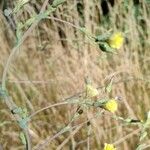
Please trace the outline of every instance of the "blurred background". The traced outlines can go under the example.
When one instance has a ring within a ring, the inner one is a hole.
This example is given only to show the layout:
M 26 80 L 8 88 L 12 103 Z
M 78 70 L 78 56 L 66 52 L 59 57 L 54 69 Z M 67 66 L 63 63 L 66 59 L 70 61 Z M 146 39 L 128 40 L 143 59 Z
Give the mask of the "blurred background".
M 91 80 L 95 87 L 99 87 L 100 99 L 107 95 L 102 91 L 108 79 L 114 76 L 112 92 L 108 95 L 110 98 L 118 96 L 122 99 L 119 103 L 119 108 L 116 115 L 126 118 L 143 119 L 145 113 L 149 111 L 150 101 L 150 0 L 68 0 L 63 5 L 59 6 L 55 12 L 49 16 L 57 18 L 66 22 L 62 22 L 54 19 L 44 19 L 36 26 L 32 32 L 19 48 L 12 64 L 11 64 L 7 78 L 7 86 L 9 93 L 17 105 L 28 109 L 29 114 L 49 105 L 61 102 L 67 98 L 74 95 L 78 97 L 85 87 L 84 79 L 87 75 Z M 115 143 L 116 147 L 121 150 L 134 150 L 139 142 L 138 137 L 140 133 L 136 132 L 139 126 L 123 126 L 120 122 L 112 119 L 109 114 L 91 120 L 90 146 L 92 150 L 102 150 L 104 143 Z M 12 50 L 16 43 L 16 27 L 19 22 L 24 22 L 34 15 L 39 13 L 44 0 L 31 0 L 23 6 L 21 10 L 15 15 L 7 18 L 4 14 L 4 9 L 13 9 L 17 4 L 17 0 L 0 0 L 0 74 L 2 75 L 6 62 Z M 33 117 L 29 125 L 31 130 L 32 142 L 33 146 L 39 143 L 47 137 L 54 135 L 69 122 L 73 114 L 76 110 L 77 106 L 69 105 L 63 105 L 46 110 Z M 0 143 L 5 150 L 20 150 L 24 148 L 19 138 L 19 133 L 20 129 L 16 123 L 7 107 L 1 97 L 0 102 Z M 93 35 L 100 35 L 106 33 L 110 30 L 114 32 L 120 31 L 125 33 L 125 39 L 122 48 L 117 51 L 117 54 L 107 54 L 101 51 L 97 45 L 77 29 L 70 25 L 66 21 L 78 27 L 85 27 L 88 32 Z M 45 149 L 58 149 L 71 150 L 75 149 L 82 150 L 87 150 L 88 131 L 86 126 L 63 134 L 57 138 L 51 143 L 46 146 Z M 86 114 L 83 114 L 81 118 L 73 124 L 76 125 L 86 120 Z M 93 116 L 93 112 L 89 112 L 89 116 Z M 150 143 L 148 137 L 145 142 Z

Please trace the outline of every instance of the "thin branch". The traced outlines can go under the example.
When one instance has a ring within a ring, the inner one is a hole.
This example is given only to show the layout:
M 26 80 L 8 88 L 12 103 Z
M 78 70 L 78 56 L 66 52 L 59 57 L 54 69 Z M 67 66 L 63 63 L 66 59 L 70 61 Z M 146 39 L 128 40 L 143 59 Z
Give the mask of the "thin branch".
M 84 91 L 80 91 L 82 92 L 79 92 L 73 95 L 62 100 L 59 101 L 63 101 L 62 102 L 47 106 L 39 110 L 38 110 L 32 114 L 30 115 L 30 119 L 31 119 L 36 115 L 39 113 L 41 113 L 41 112 L 51 108 L 54 107 L 62 105 L 70 104 L 66 101 L 73 99 L 71 98 L 79 97 L 79 95 L 84 94 Z M 122 82 L 128 82 L 134 80 L 138 80 L 147 81 L 139 78 L 129 78 L 131 79 L 127 79 L 119 81 L 112 83 L 115 84 L 113 85 L 118 84 Z M 100 89 L 106 87 L 104 86 L 100 86 L 96 89 Z M 147 82 L 149 82 L 148 79 Z
M 86 128 L 88 128 L 88 132 L 87 143 L 87 150 L 90 150 L 90 139 L 91 129 L 91 125 Z
M 49 109 L 53 107 L 64 105 L 68 104 L 68 102 L 64 101 L 66 102 L 62 102 L 51 105 L 43 108 L 35 112 L 29 116 L 30 120 L 32 118 L 39 113 L 45 110 Z
M 75 25 L 67 21 L 59 19 L 60 18 L 52 17 L 47 17 L 47 19 L 50 19 L 60 22 L 67 24 L 70 26 L 71 26 L 79 30 L 81 30 L 81 27 Z
M 39 144 L 38 144 L 32 149 L 35 150 L 42 150 L 46 145 L 50 143 L 55 139 L 64 133 L 70 131 L 70 129 L 74 129 L 81 126 L 82 127 L 86 124 L 91 120 L 100 116 L 104 111 L 103 110 L 99 113 L 96 113 L 94 117 L 91 118 L 86 121 L 72 127 L 70 127 L 70 123 L 65 127 L 58 132 L 58 133 L 51 137 L 52 136 L 49 136 Z
M 5 66 L 4 69 L 2 76 L 2 89 L 5 90 L 6 90 L 6 78 L 9 68 L 18 49 L 25 40 L 32 32 L 32 31 L 39 22 L 39 20 L 36 20 L 29 28 L 22 37 L 19 42 L 20 43 L 17 43 L 16 47 L 13 48 L 9 56 Z M 13 108 L 17 108 L 17 105 L 15 104 L 10 96 L 6 96 L 4 97 L 5 101 L 6 105 L 7 105 L 10 110 L 11 111 L 15 109 Z M 26 148 L 27 150 L 31 150 L 31 142 L 29 133 L 28 129 L 23 129 L 24 133 L 26 137 L 27 143 Z M 48 0 L 45 0 L 42 6 L 40 13 L 43 13 L 44 9 L 45 10 L 48 3 Z M 17 119 L 15 120 L 20 120 L 22 119 L 20 115 L 19 114 L 15 114 L 14 117 Z
M 18 49 L 26 39 L 32 32 L 32 30 L 36 27 L 39 22 L 39 20 L 36 20 L 31 26 L 25 33 L 20 40 L 16 47 L 13 48 L 11 54 L 10 54 L 5 66 L 4 69 L 2 77 L 2 86 L 5 90 L 6 86 L 6 79 L 7 73 L 11 63 L 12 63 L 12 61 Z M 45 2 L 43 5 L 45 6 Z M 43 8 L 42 11 L 43 13 Z
M 121 138 L 117 141 L 112 144 L 117 145 L 121 143 L 127 139 L 140 132 L 142 130 L 140 128 L 135 130 L 134 131 Z
M 73 132 L 72 130 L 72 133 L 67 137 L 69 138 L 67 138 L 58 146 L 56 150 L 61 150 L 63 147 L 72 137 L 73 136 L 80 130 L 82 126 L 77 127 Z

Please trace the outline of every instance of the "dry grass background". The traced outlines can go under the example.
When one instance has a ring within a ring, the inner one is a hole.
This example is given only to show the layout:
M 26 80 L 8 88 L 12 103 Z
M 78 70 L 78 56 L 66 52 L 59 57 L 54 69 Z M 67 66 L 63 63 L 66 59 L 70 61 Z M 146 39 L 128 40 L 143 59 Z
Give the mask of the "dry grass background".
M 97 45 L 92 42 L 83 34 L 71 26 L 54 20 L 42 20 L 25 42 L 20 47 L 10 68 L 8 76 L 7 85 L 10 94 L 18 105 L 22 107 L 27 107 L 30 114 L 39 109 L 51 104 L 57 103 L 62 101 L 67 97 L 74 95 L 84 89 L 84 79 L 87 75 L 92 79 L 95 86 L 105 86 L 106 80 L 113 75 L 115 76 L 114 81 L 118 83 L 113 85 L 113 89 L 110 97 L 120 96 L 122 97 L 117 114 L 123 117 L 139 118 L 149 110 L 150 102 L 150 29 L 150 6 L 149 1 L 141 0 L 140 4 L 136 5 L 131 1 L 125 6 L 126 1 L 120 0 L 116 0 L 114 7 L 110 7 L 110 12 L 108 16 L 104 18 L 100 5 L 100 1 L 96 0 L 78 0 L 68 0 L 64 5 L 59 7 L 56 12 L 51 15 L 60 19 L 65 20 L 79 26 L 85 26 L 88 31 L 93 34 L 99 34 L 104 33 L 111 28 L 114 31 L 120 30 L 123 31 L 128 31 L 123 47 L 119 50 L 117 55 L 105 54 L 100 51 Z M 123 150 L 134 150 L 138 142 L 138 133 L 135 132 L 138 126 L 121 126 L 120 122 L 112 120 L 108 115 L 91 120 L 92 133 L 90 137 L 90 146 L 92 150 L 102 149 L 104 143 L 115 143 L 117 148 Z M 76 106 L 68 105 L 53 108 L 42 112 L 35 116 L 30 123 L 32 142 L 34 146 L 39 143 L 48 136 L 52 136 L 68 123 L 74 111 L 76 110 Z M 0 102 L 0 144 L 2 144 L 5 150 L 15 150 L 24 149 L 19 139 L 19 127 L 13 120 L 5 104 Z M 15 43 L 15 35 L 13 30 L 4 16 L 1 9 L 0 14 L 0 70 L 1 76 L 8 57 Z M 85 127 L 74 131 L 76 134 L 69 139 L 62 149 L 66 150 L 72 148 L 73 143 L 77 144 L 75 149 L 87 149 L 87 128 Z M 33 1 L 23 7 L 15 21 L 25 20 L 38 10 L 40 10 L 42 2 Z M 47 149 L 57 149 L 62 142 L 74 132 L 73 131 L 62 135 L 47 146 Z M 100 98 L 105 96 L 100 87 Z M 139 10 L 138 15 L 134 15 L 137 8 Z M 80 122 L 84 121 L 86 117 L 82 117 Z M 149 138 L 145 142 L 150 143 Z M 14 3 L 12 9 L 16 1 L 10 3 Z M 34 9 L 36 5 L 37 10 Z M 93 115 L 91 112 L 89 116 Z

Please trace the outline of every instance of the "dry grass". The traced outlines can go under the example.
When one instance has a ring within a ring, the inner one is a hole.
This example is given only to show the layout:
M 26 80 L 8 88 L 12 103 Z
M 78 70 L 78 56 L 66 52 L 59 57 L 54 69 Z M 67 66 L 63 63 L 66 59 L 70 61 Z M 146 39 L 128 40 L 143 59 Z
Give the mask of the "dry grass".
M 77 8 L 77 1 L 69 0 L 55 12 L 52 16 L 71 22 L 77 26 L 84 25 L 88 31 L 93 34 L 100 34 L 105 32 L 110 29 L 115 30 L 127 31 L 125 43 L 116 55 L 109 54 L 107 55 L 100 51 L 97 45 L 80 32 L 71 26 L 54 20 L 42 20 L 25 42 L 21 45 L 9 70 L 7 84 L 10 94 L 18 105 L 22 107 L 27 107 L 30 114 L 39 109 L 49 105 L 63 101 L 67 97 L 74 95 L 84 89 L 84 78 L 88 75 L 92 79 L 96 86 L 105 86 L 106 80 L 113 75 L 115 76 L 114 81 L 118 83 L 113 85 L 113 90 L 109 97 L 121 96 L 123 100 L 120 102 L 117 114 L 123 117 L 139 118 L 149 110 L 150 102 L 150 30 L 150 4 L 144 0 L 139 3 L 139 15 L 136 17 L 134 13 L 135 7 L 131 0 L 126 8 L 122 0 L 117 0 L 115 6 L 110 9 L 109 18 L 105 18 L 102 14 L 99 0 L 90 1 L 86 0 L 81 1 L 83 17 Z M 92 150 L 102 149 L 104 143 L 116 143 L 117 148 L 123 150 L 134 150 L 138 142 L 137 126 L 121 126 L 120 122 L 112 120 L 110 116 L 107 112 L 104 116 L 91 120 L 91 127 L 90 146 Z M 53 108 L 42 112 L 35 116 L 30 123 L 32 142 L 34 146 L 39 143 L 47 137 L 55 135 L 62 127 L 66 126 L 77 107 L 68 105 Z M 18 126 L 13 120 L 5 104 L 1 102 L 0 107 L 0 142 L 6 150 L 24 149 L 18 137 L 20 130 Z M 8 57 L 15 42 L 15 35 L 1 11 L 0 14 L 0 70 L 1 76 Z M 68 141 L 64 144 L 62 149 L 72 149 L 75 142 L 77 149 L 87 149 L 87 130 L 86 126 L 83 128 L 78 128 L 73 131 L 63 134 L 47 146 L 47 149 L 55 149 L 65 141 L 69 137 Z M 35 11 L 31 4 L 26 4 L 19 14 L 17 20 L 24 20 L 30 17 Z M 78 124 L 86 120 L 86 113 L 79 121 L 74 124 Z M 106 96 L 101 87 L 100 89 L 100 97 Z M 93 112 L 89 112 L 88 116 L 94 116 Z M 6 122 L 6 124 L 1 126 L 1 122 Z M 40 5 L 36 3 L 38 9 L 40 9 Z M 150 143 L 148 138 L 146 143 Z

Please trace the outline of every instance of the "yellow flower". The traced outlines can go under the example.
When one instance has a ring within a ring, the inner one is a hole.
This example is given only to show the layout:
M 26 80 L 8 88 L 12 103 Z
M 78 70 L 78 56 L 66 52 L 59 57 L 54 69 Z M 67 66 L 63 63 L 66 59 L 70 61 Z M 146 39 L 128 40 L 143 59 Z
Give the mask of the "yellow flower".
M 112 34 L 108 40 L 108 44 L 109 44 L 111 48 L 118 49 L 122 46 L 124 40 L 123 36 L 121 32 L 117 32 L 117 33 Z
M 116 150 L 116 149 L 113 144 L 108 144 L 106 142 L 103 150 Z
M 104 106 L 105 109 L 113 113 L 118 109 L 118 104 L 116 100 L 114 99 L 110 99 L 112 100 L 107 101 L 105 105 Z
M 99 93 L 98 90 L 91 85 L 89 84 L 87 84 L 86 87 L 86 96 L 92 98 L 93 97 L 98 96 Z

